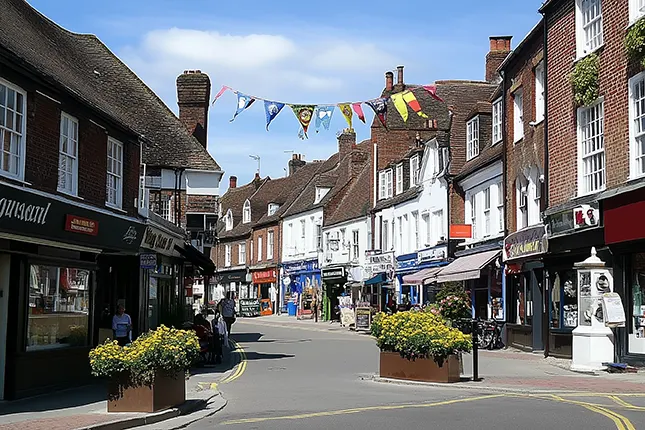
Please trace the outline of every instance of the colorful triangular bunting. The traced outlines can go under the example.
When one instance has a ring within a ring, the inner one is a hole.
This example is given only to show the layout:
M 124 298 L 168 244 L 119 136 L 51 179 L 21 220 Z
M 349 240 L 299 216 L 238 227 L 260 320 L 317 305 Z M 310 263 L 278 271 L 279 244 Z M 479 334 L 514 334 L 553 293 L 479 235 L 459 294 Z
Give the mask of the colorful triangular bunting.
M 427 91 L 428 91 L 433 98 L 441 102 L 444 102 L 444 100 L 436 94 L 436 89 L 437 91 L 436 85 L 432 84 L 428 85 L 421 86 Z
M 354 111 L 357 115 L 360 120 L 364 123 L 365 123 L 365 118 L 363 110 L 360 102 L 359 102 L 351 104 Z
M 425 118 L 429 117 L 423 112 L 419 103 L 412 91 L 406 91 L 402 93 L 402 98 L 413 111 L 417 113 L 420 117 Z
M 401 116 L 404 122 L 407 122 L 408 116 L 408 109 L 406 104 L 403 98 L 403 94 L 401 93 L 396 93 L 391 95 L 391 98 L 395 107 Z
M 222 96 L 224 92 L 231 89 L 230 87 L 226 86 L 222 86 L 222 87 L 218 93 L 216 95 L 212 103 L 213 105 L 218 99 L 218 98 Z
M 277 115 L 278 115 L 285 105 L 284 103 L 268 101 L 266 99 L 264 102 L 266 117 L 266 130 L 268 131 L 270 123 L 274 120 Z
M 351 110 L 350 104 L 339 104 L 338 106 L 342 113 L 349 126 L 349 130 L 353 128 L 352 122 L 353 116 L 352 108 Z
M 255 100 L 256 99 L 252 97 L 238 92 L 239 93 L 236 93 L 238 98 L 236 111 L 233 117 L 229 122 L 233 122 L 239 114 L 252 105 Z
M 318 106 L 316 110 L 316 121 L 315 128 L 318 133 L 321 123 L 325 129 L 325 130 L 329 130 L 330 124 L 331 119 L 334 111 L 334 106 Z
M 387 102 L 387 98 L 382 97 L 380 98 L 374 99 L 366 102 L 372 109 L 384 127 L 387 128 L 387 123 L 386 125 L 387 117 L 387 109 L 388 111 Z
M 302 127 L 301 133 L 300 131 L 298 136 L 303 139 L 308 138 L 307 134 L 307 130 L 310 123 L 313 117 L 314 111 L 317 105 L 290 105 L 291 108 L 299 122 Z

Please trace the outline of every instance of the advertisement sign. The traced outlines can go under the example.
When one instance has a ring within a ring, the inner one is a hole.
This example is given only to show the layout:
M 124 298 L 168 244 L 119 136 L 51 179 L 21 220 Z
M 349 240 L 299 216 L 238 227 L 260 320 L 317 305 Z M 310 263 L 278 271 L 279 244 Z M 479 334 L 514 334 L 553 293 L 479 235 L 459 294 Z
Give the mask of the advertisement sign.
M 283 269 L 286 274 L 293 274 L 301 272 L 311 272 L 318 271 L 319 269 L 318 259 L 311 260 L 307 260 L 288 263 L 283 263 Z
M 438 261 L 444 261 L 447 257 L 448 252 L 447 246 L 443 245 L 441 246 L 435 247 L 423 250 L 417 253 L 417 263 L 419 264 Z
M 157 254 L 155 253 L 141 253 L 140 256 L 140 267 L 143 269 L 147 269 L 152 270 L 156 269 L 157 265 Z
M 449 239 L 467 239 L 472 238 L 472 225 L 468 224 L 450 224 Z
M 378 254 L 370 253 L 366 253 L 365 278 L 368 279 L 380 273 L 390 273 L 394 268 L 394 252 L 389 252 L 387 253 L 382 253 Z
M 276 270 L 267 270 L 263 271 L 258 271 L 252 272 L 252 282 L 255 284 L 270 283 L 274 283 L 277 279 L 276 274 Z
M 141 243 L 141 248 L 149 249 L 165 255 L 171 256 L 175 254 L 174 245 L 176 244 L 180 246 L 182 245 L 182 241 L 177 239 L 157 228 L 150 225 L 146 227 Z
M 337 279 L 341 279 L 345 278 L 345 272 L 343 267 L 335 267 L 331 268 L 323 268 L 322 271 L 322 279 L 324 280 Z
M 504 240 L 503 249 L 503 261 L 534 256 L 545 254 L 548 250 L 548 243 L 546 226 L 542 225 L 538 225 L 526 228 L 508 235 Z
M 65 226 L 65 230 L 67 231 L 95 236 L 98 234 L 98 228 L 99 226 L 98 221 L 72 215 L 67 215 L 66 220 Z

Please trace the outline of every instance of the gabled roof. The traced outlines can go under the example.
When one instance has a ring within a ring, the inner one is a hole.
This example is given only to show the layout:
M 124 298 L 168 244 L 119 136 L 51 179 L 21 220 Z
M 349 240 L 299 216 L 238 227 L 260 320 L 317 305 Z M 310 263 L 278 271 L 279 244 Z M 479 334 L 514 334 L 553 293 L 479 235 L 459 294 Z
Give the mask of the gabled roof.
M 357 177 L 347 183 L 346 187 L 342 191 L 337 194 L 338 203 L 333 211 L 329 211 L 324 217 L 324 225 L 328 226 L 367 216 L 370 210 L 371 198 L 370 200 L 371 180 L 371 153 L 368 153 L 368 160 Z
M 256 176 L 254 180 L 247 184 L 240 187 L 233 188 L 229 188 L 225 194 L 220 198 L 221 212 L 220 224 L 218 230 L 218 236 L 220 239 L 237 237 L 249 234 L 251 223 L 242 224 L 243 207 L 246 200 L 251 198 L 263 184 L 269 180 L 268 178 L 262 179 Z M 226 232 L 226 215 L 230 209 L 233 216 L 233 229 Z
M 155 93 L 148 87 L 94 35 L 72 33 L 59 26 L 35 10 L 25 0 L 0 0 L 0 53 L 4 48 L 12 60 L 36 73 L 51 84 L 92 108 L 102 116 L 141 136 L 147 142 L 143 151 L 143 161 L 151 166 L 185 168 L 220 171 L 220 167 L 208 152 L 186 129 L 183 124 Z

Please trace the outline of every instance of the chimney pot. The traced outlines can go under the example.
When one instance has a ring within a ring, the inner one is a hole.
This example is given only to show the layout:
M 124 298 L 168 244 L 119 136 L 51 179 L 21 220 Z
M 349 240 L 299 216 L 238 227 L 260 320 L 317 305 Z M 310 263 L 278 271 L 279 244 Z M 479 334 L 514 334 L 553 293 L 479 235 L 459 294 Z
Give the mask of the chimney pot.
M 390 71 L 389 71 L 385 73 L 386 80 L 385 78 L 385 82 L 386 84 L 385 87 L 386 91 L 392 91 L 393 87 L 393 73 Z
M 306 162 L 302 160 L 302 154 L 293 154 L 292 158 L 293 159 L 289 161 L 288 166 L 288 175 L 290 176 L 294 174 L 298 169 L 307 164 L 306 163 Z
M 497 70 L 511 50 L 511 44 L 512 36 L 489 36 L 490 49 L 486 57 L 486 74 L 485 78 L 487 82 L 498 83 L 501 79 Z
M 403 85 L 404 81 L 404 77 L 403 73 L 404 69 L 404 66 L 398 66 L 397 69 L 397 84 L 399 85 Z
M 236 188 L 237 186 L 237 177 L 235 176 L 230 176 L 229 181 L 229 188 L 232 189 Z

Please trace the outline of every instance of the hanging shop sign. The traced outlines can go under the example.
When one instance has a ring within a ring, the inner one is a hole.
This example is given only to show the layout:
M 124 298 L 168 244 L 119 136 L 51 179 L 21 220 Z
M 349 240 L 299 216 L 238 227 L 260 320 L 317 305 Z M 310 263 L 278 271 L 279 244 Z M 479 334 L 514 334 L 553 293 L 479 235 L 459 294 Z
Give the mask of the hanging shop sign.
M 252 281 L 254 284 L 275 283 L 277 280 L 276 270 L 272 270 L 258 271 L 252 272 Z
M 520 230 L 509 235 L 504 239 L 503 246 L 503 257 L 504 261 L 520 258 L 523 258 L 540 255 L 548 252 L 548 242 L 546 226 L 541 224 Z
M 165 255 L 171 256 L 176 255 L 174 247 L 176 245 L 182 246 L 182 241 L 170 235 L 155 227 L 148 225 L 145 230 L 141 244 L 141 248 L 149 249 Z
M 441 261 L 445 260 L 447 257 L 447 246 L 443 245 L 423 250 L 417 253 L 417 262 L 419 265 L 425 263 Z
M 394 252 L 381 253 L 377 253 L 369 252 L 366 255 L 365 274 L 365 278 L 368 279 L 373 277 L 380 273 L 389 273 L 393 271 L 394 267 Z
M 344 267 L 333 267 L 331 268 L 323 268 L 321 274 L 322 279 L 325 281 L 344 279 L 346 276 Z
M 599 219 L 599 210 L 588 205 L 581 205 L 580 207 L 574 208 L 573 212 L 574 224 L 574 229 L 578 229 L 588 227 L 594 227 L 598 225 Z
M 157 265 L 157 254 L 155 253 L 141 253 L 140 256 L 140 268 L 145 269 L 153 270 L 156 269 Z
M 314 272 L 319 270 L 319 266 L 318 259 L 309 260 L 299 261 L 291 263 L 284 263 L 282 267 L 286 274 L 293 274 L 301 272 Z
M 0 233 L 4 232 L 9 234 L 101 249 L 108 251 L 137 252 L 145 226 L 137 220 L 111 214 L 84 206 L 78 206 L 72 203 L 31 191 L 25 188 L 19 188 L 0 183 Z
M 357 307 L 355 311 L 355 329 L 358 331 L 369 331 L 371 328 L 371 307 Z

